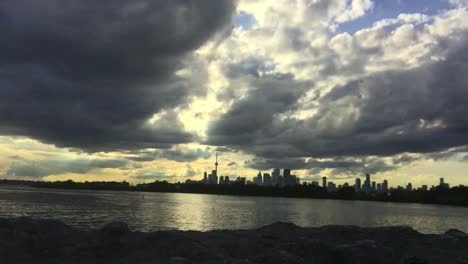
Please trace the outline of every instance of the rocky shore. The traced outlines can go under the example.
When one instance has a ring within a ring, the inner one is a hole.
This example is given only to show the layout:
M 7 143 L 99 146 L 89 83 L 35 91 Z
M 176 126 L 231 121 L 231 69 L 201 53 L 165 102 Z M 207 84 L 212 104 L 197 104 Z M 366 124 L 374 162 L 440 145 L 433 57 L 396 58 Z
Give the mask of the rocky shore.
M 0 263 L 167 263 L 314 263 L 414 263 L 468 263 L 468 235 L 458 230 L 451 230 L 439 235 L 427 235 L 419 233 L 408 227 L 391 227 L 363 228 L 352 226 L 328 226 L 317 228 L 303 228 L 287 223 L 278 223 L 253 230 L 240 230 L 201 232 L 189 231 L 161 231 L 149 233 L 132 232 L 125 223 L 112 223 L 99 230 L 91 231 L 80 231 L 57 221 L 37 220 L 26 218 L 0 219 Z

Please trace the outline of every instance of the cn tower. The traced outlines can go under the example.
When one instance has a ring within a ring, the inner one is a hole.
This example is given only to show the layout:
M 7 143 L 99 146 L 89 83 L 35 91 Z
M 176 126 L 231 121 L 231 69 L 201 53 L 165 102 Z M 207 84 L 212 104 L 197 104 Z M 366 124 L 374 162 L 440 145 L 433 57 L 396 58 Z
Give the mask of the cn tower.
M 216 176 L 217 174 L 218 160 L 218 154 L 216 151 L 216 159 L 215 166 Z

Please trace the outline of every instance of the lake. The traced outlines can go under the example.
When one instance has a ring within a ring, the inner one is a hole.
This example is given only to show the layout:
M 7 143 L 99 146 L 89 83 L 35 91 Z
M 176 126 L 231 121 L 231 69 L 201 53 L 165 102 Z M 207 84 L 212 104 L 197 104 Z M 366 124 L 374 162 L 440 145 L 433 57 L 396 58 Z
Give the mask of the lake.
M 112 221 L 123 221 L 129 224 L 132 230 L 149 231 L 177 229 L 184 230 L 242 229 L 259 227 L 280 221 L 294 223 L 301 226 L 346 225 L 373 226 L 407 225 L 423 233 L 441 233 L 453 227 L 468 233 L 468 208 L 460 207 L 436 205 L 385 203 L 372 202 L 259 197 L 249 197 L 191 194 L 155 193 L 100 191 L 66 190 L 37 189 L 23 187 L 19 188 L 0 187 L 0 217 L 12 217 L 27 216 L 36 218 L 61 220 L 71 226 L 86 230 L 99 228 Z

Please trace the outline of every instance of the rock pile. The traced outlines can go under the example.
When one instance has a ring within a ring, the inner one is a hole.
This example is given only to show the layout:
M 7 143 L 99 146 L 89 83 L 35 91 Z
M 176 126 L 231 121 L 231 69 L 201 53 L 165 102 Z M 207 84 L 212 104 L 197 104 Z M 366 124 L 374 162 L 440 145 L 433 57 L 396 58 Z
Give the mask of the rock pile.
M 35 220 L 27 218 L 0 219 L 0 263 L 152 263 L 172 263 L 176 264 L 195 263 L 286 263 L 290 264 L 299 263 L 393 263 L 411 264 L 428 263 L 468 263 L 468 235 L 458 230 L 450 230 L 440 235 L 427 235 L 419 233 L 408 227 L 388 227 L 366 228 L 351 226 L 328 226 L 317 228 L 303 228 L 287 223 L 278 223 L 254 230 L 234 230 L 203 232 L 187 231 L 161 231 L 149 233 L 132 232 L 125 223 L 112 223 L 99 230 L 91 231 L 82 231 L 71 228 L 61 222 L 46 220 Z

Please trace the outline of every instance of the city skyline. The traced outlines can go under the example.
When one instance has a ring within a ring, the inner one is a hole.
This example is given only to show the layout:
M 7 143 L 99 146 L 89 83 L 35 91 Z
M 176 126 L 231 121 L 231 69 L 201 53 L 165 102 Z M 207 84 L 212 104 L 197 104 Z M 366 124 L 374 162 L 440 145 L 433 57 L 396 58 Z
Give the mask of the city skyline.
M 197 184 L 195 183 L 214 185 L 237 184 L 254 185 L 268 187 L 283 187 L 299 185 L 305 185 L 303 184 L 324 188 L 329 192 L 335 192 L 342 188 L 352 187 L 356 192 L 371 193 L 386 193 L 392 190 L 404 190 L 408 191 L 417 190 L 421 190 L 425 191 L 432 190 L 437 187 L 449 189 L 451 184 L 445 182 L 445 178 L 439 178 L 437 183 L 427 183 L 417 186 L 410 182 L 403 186 L 399 185 L 391 185 L 385 178 L 382 182 L 372 181 L 370 179 L 371 174 L 366 174 L 364 184 L 361 184 L 361 178 L 359 177 L 355 178 L 354 184 L 350 184 L 347 182 L 343 184 L 337 184 L 325 177 L 321 177 L 321 181 L 300 181 L 300 178 L 295 175 L 291 175 L 294 180 L 290 181 L 284 180 L 284 171 L 282 175 L 277 173 L 281 169 L 273 169 L 272 174 L 259 172 L 256 177 L 251 177 L 251 181 L 248 176 L 239 176 L 235 177 L 225 176 L 220 176 L 216 178 L 210 178 L 211 174 L 199 180 L 195 180 L 189 179 L 184 182 L 188 184 Z M 281 179 L 275 179 L 273 175 L 277 175 Z M 466 185 L 455 185 L 463 188 Z M 291 169 L 282 169 L 287 171 L 291 172 Z
M 250 178 L 276 167 L 289 168 L 303 181 L 320 181 L 323 176 L 339 185 L 354 184 L 356 178 L 368 173 L 380 183 L 385 179 L 393 186 L 436 184 L 441 177 L 453 185 L 468 184 L 468 78 L 466 74 L 468 38 L 468 2 L 459 0 L 397 1 L 356 0 L 293 0 L 145 1 L 64 1 L 4 0 L 0 6 L 2 41 L 0 47 L 0 178 L 37 181 L 123 181 L 141 183 L 163 180 L 174 182 L 198 179 L 205 172 L 212 173 L 215 153 L 219 153 L 217 170 L 232 179 L 240 175 Z
M 218 154 L 216 151 L 215 158 L 214 169 L 209 174 L 205 171 L 202 179 L 198 180 L 188 179 L 184 183 L 189 184 L 227 185 L 231 184 L 254 185 L 268 187 L 284 187 L 300 185 L 309 185 L 324 188 L 329 192 L 335 192 L 343 188 L 352 187 L 356 192 L 371 193 L 388 193 L 393 190 L 407 190 L 405 191 L 419 190 L 426 191 L 435 189 L 437 187 L 448 189 L 450 188 L 449 183 L 445 182 L 445 178 L 439 178 L 438 184 L 432 184 L 425 183 L 417 186 L 410 182 L 403 186 L 397 185 L 392 186 L 386 178 L 379 182 L 371 180 L 371 176 L 368 172 L 364 175 L 365 179 L 362 183 L 360 176 L 355 177 L 354 184 L 347 182 L 338 185 L 326 177 L 319 176 L 317 180 L 307 181 L 301 181 L 301 178 L 296 175 L 292 174 L 292 170 L 287 168 L 282 168 L 282 174 L 280 168 L 273 168 L 270 173 L 263 171 L 259 171 L 257 176 L 251 177 L 251 181 L 246 175 L 233 176 L 218 174 Z M 465 187 L 461 183 L 459 187 Z

